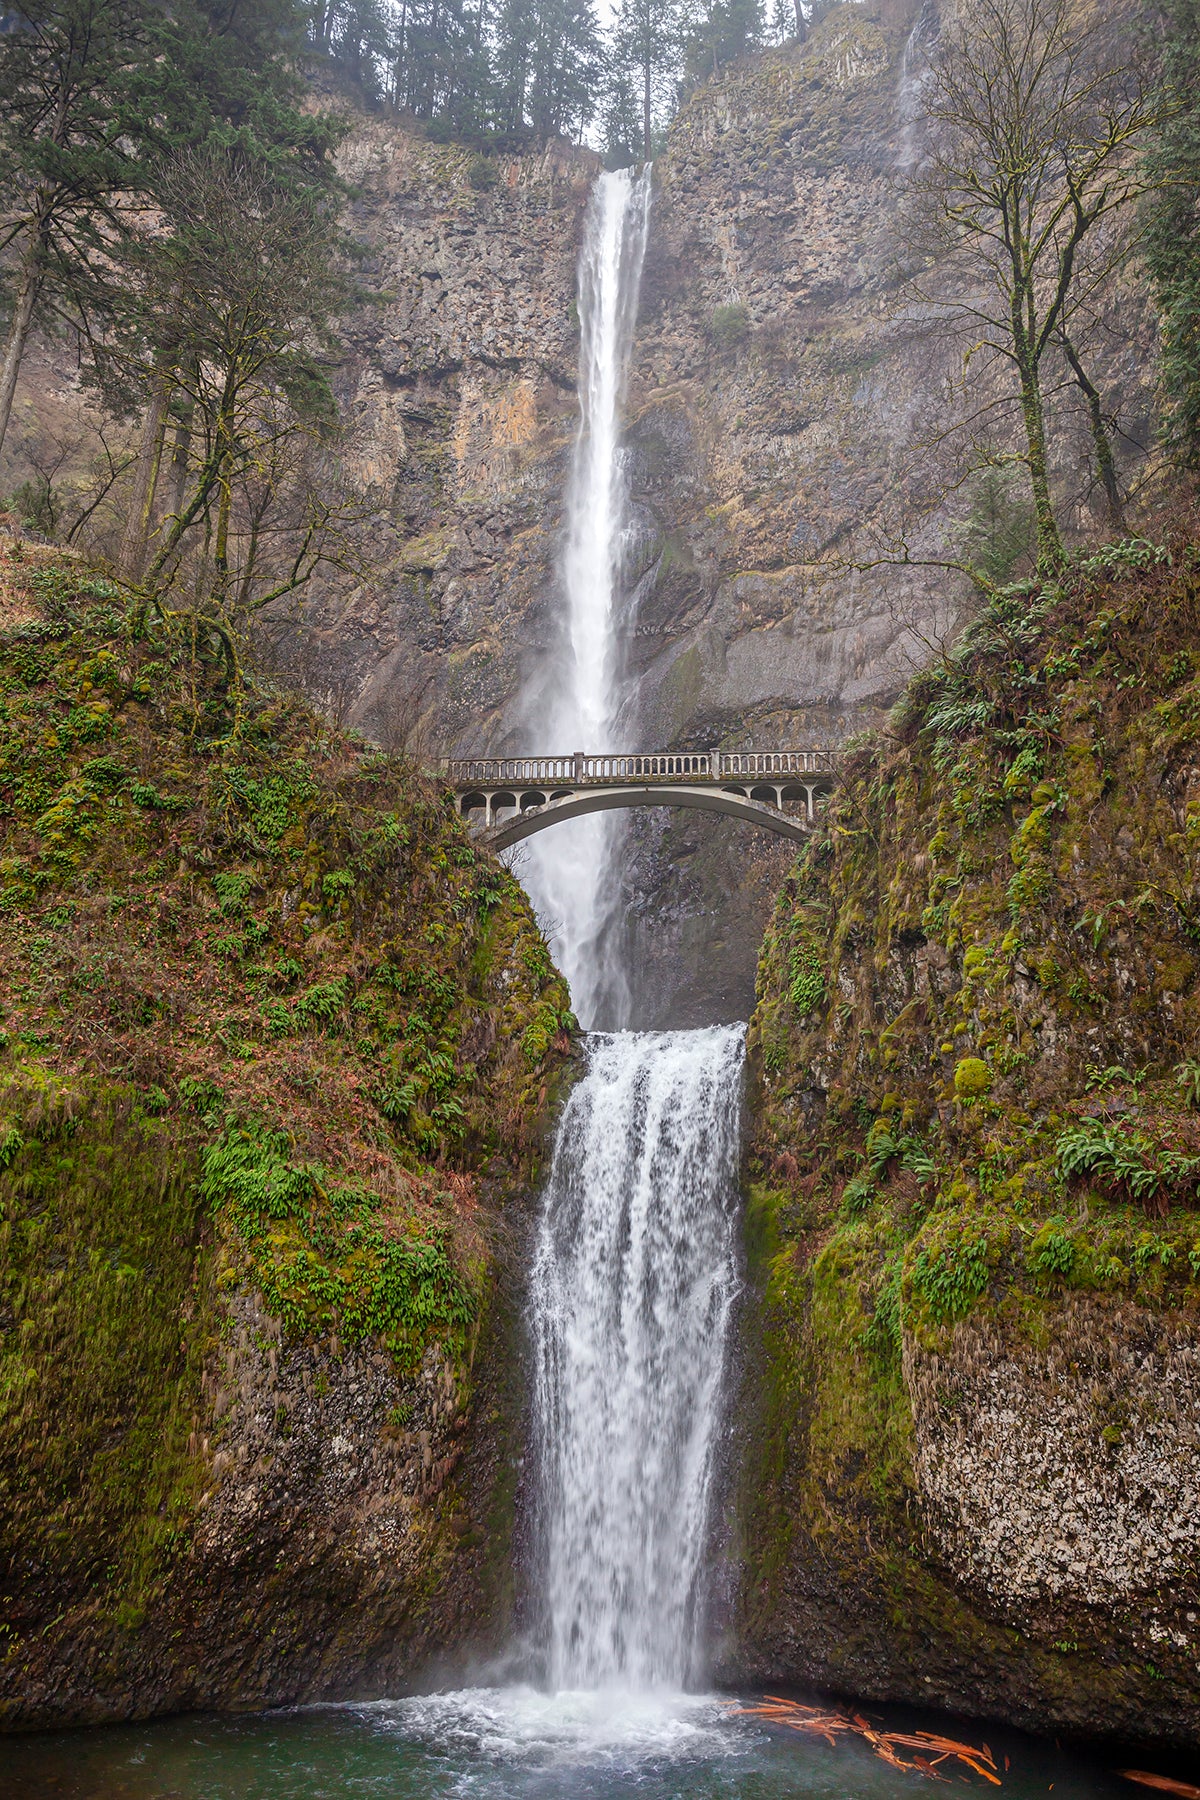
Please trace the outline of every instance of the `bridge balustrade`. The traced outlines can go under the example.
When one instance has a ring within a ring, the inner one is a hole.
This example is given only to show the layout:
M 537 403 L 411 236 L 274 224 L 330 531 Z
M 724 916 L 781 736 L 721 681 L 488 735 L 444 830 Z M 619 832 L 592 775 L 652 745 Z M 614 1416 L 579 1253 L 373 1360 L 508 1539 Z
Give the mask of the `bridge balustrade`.
M 649 780 L 750 780 L 770 777 L 836 773 L 837 753 L 827 750 L 769 752 L 712 750 L 693 752 L 575 754 L 570 756 L 446 759 L 440 765 L 443 778 L 454 787 L 543 786 Z

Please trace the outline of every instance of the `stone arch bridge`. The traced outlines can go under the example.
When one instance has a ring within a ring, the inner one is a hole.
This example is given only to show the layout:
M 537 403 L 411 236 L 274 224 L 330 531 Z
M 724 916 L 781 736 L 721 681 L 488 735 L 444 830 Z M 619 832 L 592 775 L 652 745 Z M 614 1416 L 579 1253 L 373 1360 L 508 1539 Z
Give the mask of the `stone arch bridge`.
M 477 829 L 479 840 L 495 850 L 504 849 L 561 820 L 603 810 L 648 806 L 689 807 L 739 818 L 781 836 L 803 841 L 813 827 L 819 806 L 835 785 L 839 754 L 829 750 L 724 752 L 707 751 L 443 760 L 440 779 L 455 793 L 458 811 Z

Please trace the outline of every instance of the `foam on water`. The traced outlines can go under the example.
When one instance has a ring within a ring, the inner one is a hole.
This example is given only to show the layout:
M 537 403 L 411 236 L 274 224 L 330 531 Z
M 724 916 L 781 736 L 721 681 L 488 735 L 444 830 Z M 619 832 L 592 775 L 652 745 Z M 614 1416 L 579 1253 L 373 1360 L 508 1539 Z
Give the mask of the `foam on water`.
M 740 1735 L 731 1728 L 727 1704 L 712 1696 L 603 1690 L 566 1690 L 551 1694 L 528 1685 L 499 1688 L 472 1688 L 354 1706 L 353 1710 L 381 1730 L 394 1732 L 404 1740 L 507 1769 L 627 1767 L 647 1761 L 724 1758 L 737 1752 Z

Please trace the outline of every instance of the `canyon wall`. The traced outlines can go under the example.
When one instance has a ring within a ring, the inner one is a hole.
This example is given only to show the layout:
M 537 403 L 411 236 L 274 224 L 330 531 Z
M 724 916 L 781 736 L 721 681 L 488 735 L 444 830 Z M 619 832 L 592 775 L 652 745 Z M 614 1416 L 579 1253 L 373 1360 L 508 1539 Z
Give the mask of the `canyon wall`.
M 997 370 L 964 394 L 961 333 L 913 297 L 902 188 L 920 161 L 919 89 L 934 11 L 869 5 L 835 8 L 805 42 L 748 59 L 698 90 L 675 121 L 658 165 L 628 405 L 628 473 L 633 502 L 624 620 L 626 709 L 622 739 L 630 748 L 835 745 L 881 717 L 907 679 L 958 627 L 973 605 L 963 580 L 919 561 L 961 554 L 978 486 L 952 480 L 965 452 L 960 422 L 996 388 Z M 320 645 L 317 677 L 368 732 L 414 730 L 430 750 L 488 752 L 577 749 L 542 742 L 537 677 L 559 626 L 558 549 L 564 479 L 575 415 L 574 260 L 594 159 L 579 151 L 495 163 L 412 141 L 382 123 L 361 128 L 345 154 L 359 191 L 353 217 L 382 296 L 355 319 L 352 410 L 359 453 L 388 502 L 388 569 L 357 592 L 306 610 Z M 787 855 L 743 825 L 659 811 L 633 820 L 626 880 L 629 945 L 647 1026 L 744 1016 L 751 1000 L 755 944 Z M 1136 286 L 1120 292 L 1120 334 L 1096 326 L 1106 405 L 1120 418 L 1125 444 L 1148 443 L 1150 327 Z M 1053 447 L 1069 532 L 1093 533 L 1101 517 L 1079 410 L 1067 402 Z M 991 442 L 1006 446 L 1014 421 L 1000 412 Z
M 922 158 L 919 93 L 937 8 L 911 0 L 834 7 L 804 41 L 746 59 L 699 88 L 679 113 L 659 159 L 627 411 L 628 472 L 633 501 L 625 600 L 625 743 L 629 748 L 833 745 L 881 718 L 911 672 L 939 650 L 974 605 L 961 577 L 920 563 L 1020 527 L 1020 496 L 966 480 L 964 420 L 995 393 L 996 370 L 961 381 L 965 338 L 916 295 L 905 189 Z M 383 116 L 359 120 L 341 152 L 352 194 L 346 223 L 362 249 L 338 386 L 349 435 L 341 460 L 368 510 L 366 574 L 327 573 L 265 626 L 272 657 L 338 722 L 425 755 L 589 748 L 546 743 L 538 683 L 562 622 L 558 560 L 565 482 L 576 418 L 575 262 L 597 157 L 566 144 L 518 157 L 431 143 Z M 749 1012 L 756 945 L 787 854 L 734 822 L 656 811 L 632 819 L 626 880 L 628 939 L 644 1024 L 695 1023 Z M 1144 294 L 1133 280 L 1111 285 L 1086 345 L 1128 469 L 1150 439 L 1150 328 Z M 1053 474 L 1070 534 L 1090 534 L 1102 520 L 1079 407 L 1062 394 Z M 18 411 L 18 448 L 62 437 L 74 390 L 58 355 L 31 366 Z M 1009 447 L 1014 420 L 1001 408 L 983 429 L 991 450 Z
M 853 753 L 825 824 L 789 876 L 765 942 L 750 1042 L 755 1094 L 749 1154 L 747 1372 L 743 1417 L 744 1479 L 736 1527 L 743 1583 L 724 1663 L 730 1678 L 810 1683 L 863 1696 L 930 1702 L 1039 1729 L 1200 1746 L 1200 1426 L 1194 1389 L 1200 1338 L 1197 836 L 1199 809 L 1196 549 L 1184 532 L 1170 543 L 1099 554 L 1055 588 L 1028 584 L 990 604 L 951 661 L 915 679 L 884 735 Z

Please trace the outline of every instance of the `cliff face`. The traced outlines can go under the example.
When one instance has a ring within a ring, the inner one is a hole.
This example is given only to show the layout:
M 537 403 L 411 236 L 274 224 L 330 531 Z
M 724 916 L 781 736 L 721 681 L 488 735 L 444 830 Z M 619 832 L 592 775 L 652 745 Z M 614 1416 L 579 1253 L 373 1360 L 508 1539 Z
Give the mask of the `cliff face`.
M 0 990 L 0 1578 L 6 1633 L 0 1672 L 0 1723 L 12 1728 L 125 1718 L 191 1707 L 245 1707 L 373 1689 L 505 1626 L 521 1403 L 512 1333 L 514 1277 L 551 1089 L 571 1046 L 568 998 L 516 883 L 471 848 L 443 804 L 408 765 L 338 736 L 303 707 L 235 674 L 219 638 L 126 615 L 115 589 L 52 551 L 0 538 Z
M 963 446 L 961 423 L 992 390 L 961 391 L 963 342 L 903 285 L 913 259 L 902 212 L 904 181 L 921 160 L 918 91 L 936 9 L 908 0 L 834 8 L 804 42 L 748 59 L 699 89 L 677 118 L 658 164 L 627 417 L 636 534 L 626 578 L 624 737 L 630 748 L 835 744 L 875 720 L 972 605 L 966 590 L 916 563 L 962 549 L 966 531 L 1020 538 L 1021 505 L 1004 493 L 948 482 Z M 360 121 L 342 152 L 353 195 L 347 223 L 364 249 L 338 389 L 350 431 L 343 462 L 372 512 L 369 576 L 328 575 L 269 623 L 272 654 L 337 721 L 426 754 L 577 749 L 546 743 L 534 677 L 557 638 L 562 500 L 576 418 L 575 264 L 596 157 L 563 145 L 537 156 L 484 158 L 376 119 Z M 644 1024 L 693 1023 L 749 1011 L 756 943 L 787 856 L 732 821 L 652 812 L 634 821 L 626 917 Z M 1111 290 L 1088 351 L 1125 444 L 1150 442 L 1146 299 L 1136 285 Z M 1063 400 L 1053 470 L 1070 529 L 1093 531 L 1098 517 L 1080 410 Z M 72 402 L 63 370 L 32 369 L 18 414 L 19 431 L 48 467 Z M 1007 448 L 1012 420 L 996 413 L 991 449 Z
M 631 747 L 831 745 L 880 717 L 908 677 L 974 604 L 940 572 L 899 562 L 960 551 L 978 497 L 949 477 L 962 448 L 959 424 L 992 389 L 961 392 L 962 341 L 909 291 L 902 188 L 922 152 L 915 103 L 933 17 L 913 6 L 837 8 L 804 43 L 752 58 L 700 89 L 675 122 L 657 172 L 628 407 L 629 473 L 636 531 L 627 574 L 624 735 Z M 357 442 L 391 510 L 394 552 L 385 575 L 309 616 L 320 629 L 317 675 L 367 729 L 382 735 L 420 719 L 425 744 L 450 750 L 572 749 L 543 743 L 529 679 L 555 640 L 561 500 L 575 412 L 574 263 L 594 163 L 584 152 L 482 166 L 463 152 L 416 144 L 383 125 L 362 128 L 346 154 L 360 192 L 353 224 L 377 257 L 370 274 L 388 294 L 355 322 Z M 655 813 L 636 820 L 628 878 L 628 955 L 639 972 L 644 1024 L 696 1023 L 749 1008 L 755 942 L 786 855 L 730 821 Z M 1132 440 L 1147 441 L 1149 341 L 1143 294 L 1120 293 L 1121 334 L 1103 345 L 1105 400 Z M 1054 443 L 1055 474 L 1070 526 L 1088 532 L 1098 521 L 1080 414 L 1068 407 Z M 994 447 L 1004 447 L 1013 422 L 999 413 Z
M 883 735 L 852 758 L 822 834 L 800 858 L 766 937 L 751 1042 L 757 1096 L 750 1168 L 752 1426 L 740 1523 L 746 1584 L 730 1669 L 997 1715 L 1029 1726 L 1200 1743 L 1200 1429 L 1195 1380 L 1200 1357 L 1200 1126 L 1196 1061 L 1200 977 L 1195 551 L 1187 541 L 1104 552 L 1050 591 L 1025 585 L 992 604 L 949 664 L 915 680 Z

